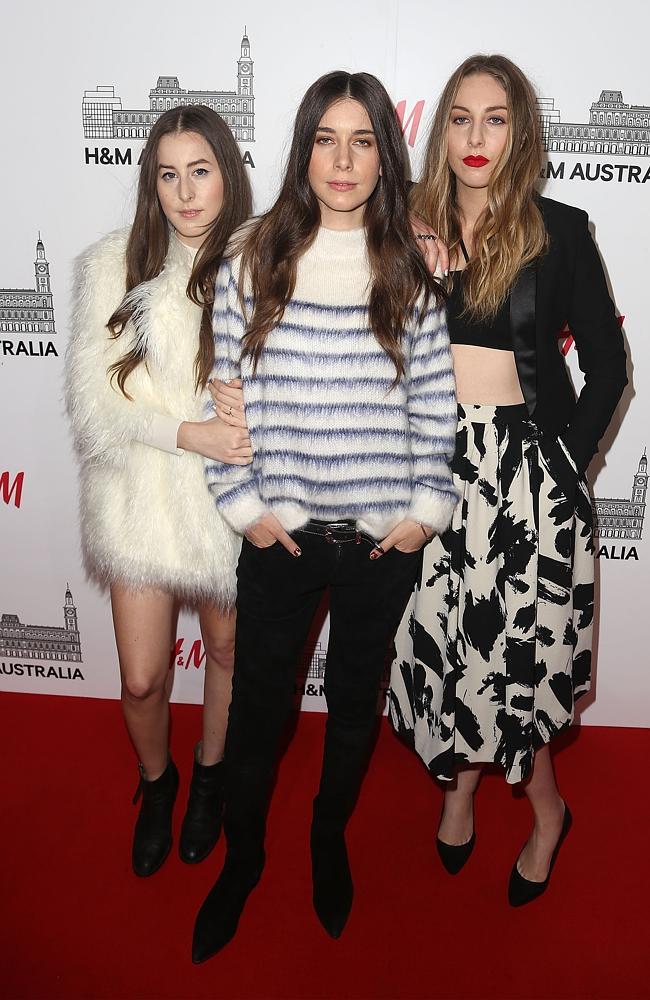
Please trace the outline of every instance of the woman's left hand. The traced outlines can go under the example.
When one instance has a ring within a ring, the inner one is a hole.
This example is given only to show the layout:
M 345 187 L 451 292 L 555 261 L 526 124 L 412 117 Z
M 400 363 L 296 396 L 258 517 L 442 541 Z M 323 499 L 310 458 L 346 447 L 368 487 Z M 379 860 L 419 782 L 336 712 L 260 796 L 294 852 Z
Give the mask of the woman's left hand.
M 419 248 L 422 253 L 429 271 L 433 274 L 437 271 L 445 276 L 449 273 L 449 255 L 447 246 L 438 236 L 432 228 L 415 215 L 410 215 L 410 222 Z
M 393 547 L 403 553 L 414 553 L 420 550 L 433 536 L 434 532 L 430 528 L 410 519 L 404 519 L 396 525 L 389 535 L 372 549 L 370 555 L 371 560 L 379 558 Z
M 235 379 L 227 383 L 214 379 L 209 381 L 207 386 L 213 400 L 213 408 L 218 417 L 226 424 L 236 427 L 247 428 L 244 407 L 242 384 L 241 379 Z

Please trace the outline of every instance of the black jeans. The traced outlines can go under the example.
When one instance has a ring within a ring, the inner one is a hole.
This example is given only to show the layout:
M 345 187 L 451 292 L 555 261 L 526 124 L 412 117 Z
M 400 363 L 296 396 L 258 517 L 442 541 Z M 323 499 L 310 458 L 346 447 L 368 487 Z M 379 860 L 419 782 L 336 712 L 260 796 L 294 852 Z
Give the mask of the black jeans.
M 375 561 L 369 559 L 373 541 L 362 535 L 357 543 L 354 530 L 340 533 L 351 541 L 326 540 L 322 525 L 312 522 L 293 534 L 303 554 L 296 558 L 278 543 L 260 550 L 244 539 L 238 570 L 237 624 L 234 679 L 225 754 L 229 776 L 224 821 L 229 853 L 262 856 L 266 808 L 279 742 L 293 704 L 298 661 L 324 591 L 329 587 L 330 633 L 324 684 L 328 713 L 321 781 L 314 815 L 323 833 L 342 831 L 352 811 L 364 773 L 373 736 L 379 687 L 388 648 L 420 570 L 421 552 L 406 554 L 393 549 Z

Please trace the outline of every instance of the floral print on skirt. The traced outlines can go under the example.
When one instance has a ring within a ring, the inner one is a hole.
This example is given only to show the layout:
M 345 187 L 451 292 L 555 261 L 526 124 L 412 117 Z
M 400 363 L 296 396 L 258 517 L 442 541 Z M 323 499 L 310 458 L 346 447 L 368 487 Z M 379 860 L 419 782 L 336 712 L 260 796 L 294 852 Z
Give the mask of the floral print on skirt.
M 594 567 L 591 502 L 584 478 L 579 478 L 560 440 L 545 436 L 529 418 L 524 404 L 513 406 L 461 405 L 453 470 L 460 499 L 450 528 L 425 548 L 422 573 L 395 638 L 396 654 L 391 670 L 390 717 L 397 732 L 412 745 L 434 776 L 452 780 L 458 764 L 496 762 L 504 768 L 507 782 L 520 782 L 531 768 L 534 751 L 573 721 L 574 700 L 589 689 L 594 589 Z

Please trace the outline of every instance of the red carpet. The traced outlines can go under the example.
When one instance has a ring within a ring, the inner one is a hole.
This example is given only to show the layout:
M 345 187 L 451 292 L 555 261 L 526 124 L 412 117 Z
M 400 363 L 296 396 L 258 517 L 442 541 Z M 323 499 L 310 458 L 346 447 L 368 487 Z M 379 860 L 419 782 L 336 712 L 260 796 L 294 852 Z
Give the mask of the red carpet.
M 349 925 L 338 943 L 327 938 L 311 909 L 308 846 L 309 811 L 319 768 L 323 716 L 302 716 L 281 770 L 269 820 L 267 869 L 245 912 L 236 940 L 220 955 L 198 968 L 190 963 L 190 939 L 195 913 L 222 864 L 223 841 L 208 860 L 195 868 L 184 866 L 173 853 L 157 876 L 142 881 L 130 873 L 130 835 L 136 809 L 129 803 L 138 778 L 116 702 L 1 694 L 0 723 L 3 736 L 2 849 L 2 934 L 0 946 L 0 996 L 7 998 L 158 998 L 385 1000 L 487 998 L 539 1000 L 648 997 L 649 813 L 646 763 L 650 756 L 650 731 L 585 728 L 567 741 L 555 759 L 561 787 L 573 811 L 574 827 L 559 857 L 551 887 L 544 898 L 524 910 L 511 910 L 506 903 L 507 875 L 529 829 L 528 807 L 496 776 L 485 777 L 477 801 L 477 847 L 467 868 L 455 879 L 442 870 L 432 844 L 442 795 L 407 749 L 400 745 L 385 722 L 348 838 L 356 892 Z M 181 793 L 184 806 L 192 747 L 199 730 L 200 709 L 194 706 L 174 706 L 173 751 L 182 775 Z

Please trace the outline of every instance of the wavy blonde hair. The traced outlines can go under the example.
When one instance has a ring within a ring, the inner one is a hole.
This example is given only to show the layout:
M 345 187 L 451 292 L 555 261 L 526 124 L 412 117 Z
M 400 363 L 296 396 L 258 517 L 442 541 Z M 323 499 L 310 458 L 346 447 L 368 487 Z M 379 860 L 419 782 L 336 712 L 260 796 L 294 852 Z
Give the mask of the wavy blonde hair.
M 488 320 L 496 315 L 521 269 L 546 250 L 547 235 L 541 213 L 535 199 L 535 185 L 543 165 L 543 153 L 537 103 L 532 85 L 520 69 L 504 56 L 476 54 L 466 59 L 451 76 L 443 91 L 436 109 L 427 146 L 423 175 L 413 194 L 413 207 L 416 213 L 432 226 L 452 251 L 459 249 L 462 232 L 460 214 L 456 198 L 456 178 L 448 164 L 448 127 L 458 91 L 465 77 L 482 73 L 489 75 L 504 88 L 508 113 L 508 132 L 505 148 L 490 177 L 486 207 L 474 229 L 474 253 L 466 269 L 463 285 L 465 313 L 477 320 Z

